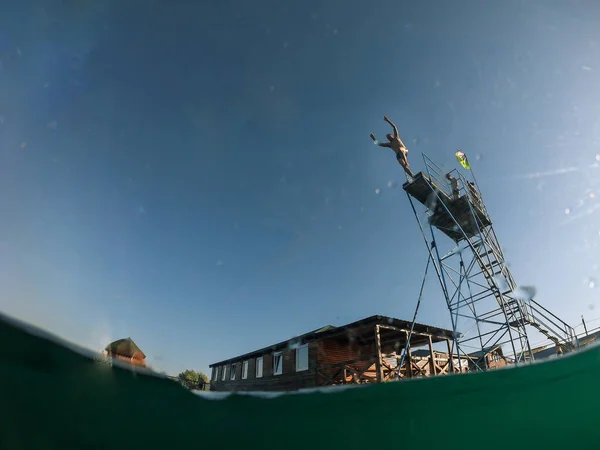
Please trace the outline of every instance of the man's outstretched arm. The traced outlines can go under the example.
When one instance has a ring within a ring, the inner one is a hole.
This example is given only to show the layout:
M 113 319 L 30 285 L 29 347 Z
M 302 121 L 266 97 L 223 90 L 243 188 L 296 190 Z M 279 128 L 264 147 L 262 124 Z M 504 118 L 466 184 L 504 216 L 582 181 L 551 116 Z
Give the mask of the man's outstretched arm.
M 391 145 L 388 143 L 382 143 L 378 141 L 373 133 L 371 133 L 370 136 L 376 145 L 380 146 L 381 147 L 391 148 Z
M 394 136 L 397 137 L 399 137 L 399 133 L 397 128 L 395 124 L 386 116 L 384 116 L 384 120 L 389 124 L 392 126 L 394 132 Z

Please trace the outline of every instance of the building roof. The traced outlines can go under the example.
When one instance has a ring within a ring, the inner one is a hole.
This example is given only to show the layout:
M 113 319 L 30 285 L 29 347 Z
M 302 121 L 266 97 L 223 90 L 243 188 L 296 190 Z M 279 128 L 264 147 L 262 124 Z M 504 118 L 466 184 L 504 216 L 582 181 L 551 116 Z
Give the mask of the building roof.
M 539 349 L 532 349 L 533 357 L 534 355 L 534 360 L 538 360 L 545 359 L 551 357 L 556 356 L 557 352 L 556 351 L 556 346 L 552 344 L 544 348 Z
M 491 353 L 499 349 L 499 353 L 502 354 L 502 350 L 500 345 L 496 345 L 498 346 L 492 346 L 485 348 L 482 350 L 470 353 L 469 353 L 468 357 L 469 356 L 472 358 L 482 358 L 482 357 Z
M 306 343 L 327 338 L 354 339 L 361 341 L 367 341 L 374 337 L 372 329 L 377 324 L 396 328 L 404 330 L 409 330 L 411 326 L 412 322 L 379 315 L 375 315 L 339 327 L 328 325 L 288 340 L 241 355 L 211 364 L 210 368 L 241 360 L 247 359 L 283 349 L 293 345 L 302 345 Z M 415 323 L 414 332 L 419 333 L 425 333 L 431 335 L 433 342 L 439 342 L 445 339 L 452 339 L 453 335 L 452 331 L 436 327 Z M 427 344 L 428 338 L 415 335 L 411 339 L 412 346 Z
M 105 349 L 109 354 L 117 354 L 123 356 L 129 357 L 133 357 L 134 353 L 139 352 L 145 360 L 146 356 L 143 352 L 135 343 L 129 336 L 128 338 L 120 339 L 109 344 Z
M 430 356 L 430 351 L 427 349 L 419 349 L 417 350 L 412 350 L 411 352 L 411 356 L 414 357 L 424 358 Z M 435 353 L 439 355 L 448 355 L 448 353 L 446 352 L 434 350 L 434 354 Z
M 597 332 L 590 333 L 586 336 L 579 337 L 578 340 L 580 346 L 585 346 L 596 342 L 600 336 L 600 331 L 595 331 Z
M 473 352 L 466 355 L 472 359 L 478 359 L 485 355 L 487 355 L 491 353 L 497 349 L 502 353 L 501 346 L 491 346 L 479 351 Z M 428 349 L 419 349 L 411 352 L 412 356 L 425 357 L 429 357 L 430 353 Z M 434 352 L 440 355 L 448 356 L 448 352 L 444 351 L 439 351 L 434 349 Z M 454 353 L 452 358 L 458 358 L 458 354 Z M 464 358 L 466 357 L 463 352 L 460 357 Z

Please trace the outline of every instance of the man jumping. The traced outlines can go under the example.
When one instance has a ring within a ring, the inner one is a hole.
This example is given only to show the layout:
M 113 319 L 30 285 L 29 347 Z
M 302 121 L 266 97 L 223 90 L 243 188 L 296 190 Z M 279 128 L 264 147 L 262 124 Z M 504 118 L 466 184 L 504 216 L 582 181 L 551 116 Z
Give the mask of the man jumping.
M 386 116 L 383 117 L 385 121 L 392 126 L 394 134 L 387 134 L 386 136 L 389 142 L 380 143 L 372 132 L 370 135 L 375 144 L 381 147 L 391 148 L 396 154 L 396 158 L 399 163 L 407 174 L 412 177 L 414 176 L 412 172 L 409 168 L 409 163 L 407 158 L 408 150 L 400 138 L 398 130 L 395 124 Z

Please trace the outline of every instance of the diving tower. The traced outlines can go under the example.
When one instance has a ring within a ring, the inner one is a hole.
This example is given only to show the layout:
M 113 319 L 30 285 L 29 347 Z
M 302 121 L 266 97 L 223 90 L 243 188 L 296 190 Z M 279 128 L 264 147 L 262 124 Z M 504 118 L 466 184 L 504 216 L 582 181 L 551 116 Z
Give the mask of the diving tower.
M 424 154 L 425 170 L 408 179 L 403 185 L 429 253 L 430 261 L 434 268 L 450 313 L 454 335 L 454 353 L 460 361 L 471 359 L 470 366 L 484 370 L 488 369 L 486 353 L 502 345 L 505 353 L 517 364 L 534 360 L 527 332 L 528 328 L 533 328 L 556 344 L 557 351 L 570 352 L 578 345 L 574 329 L 561 319 L 533 299 L 535 293 L 531 289 L 518 287 L 507 264 L 477 183 L 470 169 L 470 180 L 455 168 L 447 174 Z

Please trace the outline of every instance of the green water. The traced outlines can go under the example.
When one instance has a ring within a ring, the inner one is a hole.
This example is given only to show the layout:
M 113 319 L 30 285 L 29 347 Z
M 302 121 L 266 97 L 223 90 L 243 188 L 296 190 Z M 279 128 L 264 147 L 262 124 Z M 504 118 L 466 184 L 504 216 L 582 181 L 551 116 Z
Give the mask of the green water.
M 34 335 L 0 316 L 0 390 L 0 450 L 59 449 L 202 449 L 326 449 L 409 448 L 438 449 L 568 449 L 600 449 L 600 347 L 579 354 L 521 368 L 484 373 L 442 377 L 304 394 L 281 395 L 274 398 L 234 395 L 221 399 L 208 399 L 185 390 L 172 381 L 119 368 L 104 366 L 46 338 Z

